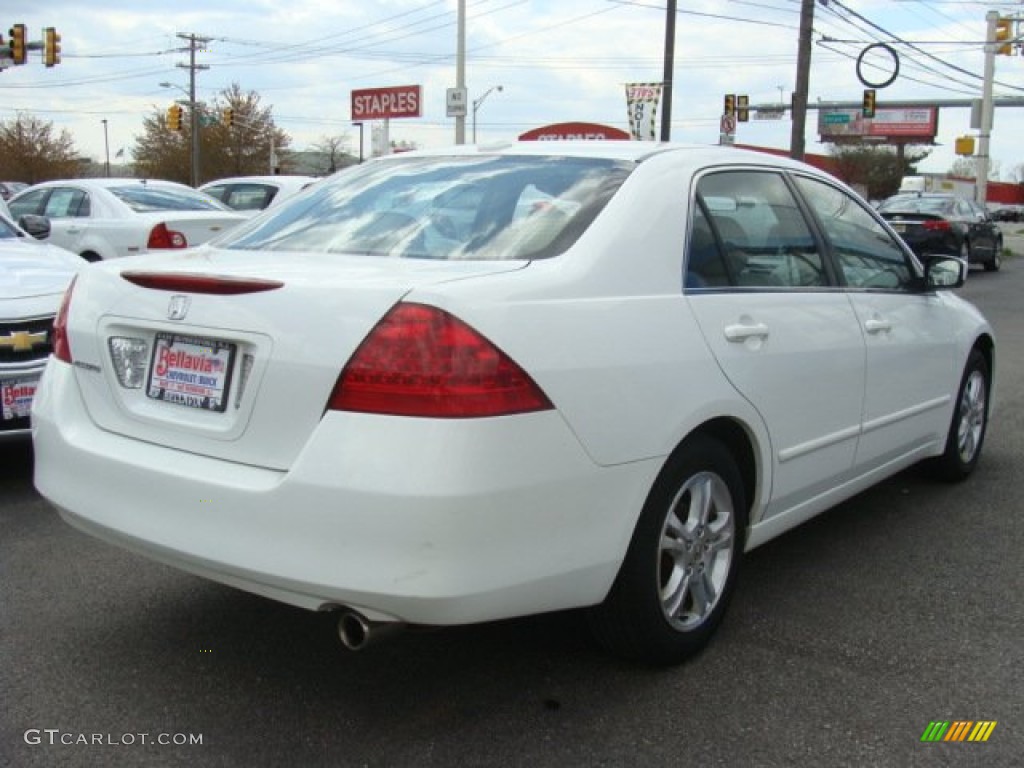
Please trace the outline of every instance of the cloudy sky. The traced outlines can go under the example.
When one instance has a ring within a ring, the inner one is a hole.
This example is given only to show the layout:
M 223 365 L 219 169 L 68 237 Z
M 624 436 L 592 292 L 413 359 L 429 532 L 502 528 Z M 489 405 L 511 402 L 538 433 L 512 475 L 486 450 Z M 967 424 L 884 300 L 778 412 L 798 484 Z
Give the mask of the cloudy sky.
M 423 86 L 423 117 L 391 121 L 390 138 L 432 148 L 454 143 L 454 119 L 446 116 L 445 91 L 455 84 L 456 0 L 91 0 L 4 1 L 0 30 L 25 22 L 32 40 L 40 40 L 43 27 L 54 26 L 62 36 L 63 62 L 45 69 L 40 52 L 32 52 L 27 65 L 0 72 L 0 121 L 25 111 L 69 130 L 82 153 L 103 160 L 105 119 L 112 158 L 122 147 L 129 156 L 145 116 L 163 110 L 182 94 L 160 82 L 188 88 L 184 33 L 210 38 L 198 57 L 197 96 L 208 100 L 233 83 L 258 94 L 298 149 L 308 148 L 324 137 L 347 135 L 355 152 L 359 133 L 350 123 L 351 90 L 411 84 Z M 573 119 L 628 128 L 624 85 L 662 79 L 665 19 L 663 0 L 467 0 L 466 81 L 471 101 L 495 86 L 477 110 L 477 131 L 480 141 L 512 139 L 529 128 Z M 815 8 L 810 101 L 860 101 L 864 87 L 857 77 L 856 58 L 868 44 L 887 41 L 899 54 L 899 75 L 891 86 L 877 92 L 880 107 L 889 99 L 970 99 L 981 97 L 986 10 L 1022 11 L 1021 3 L 983 3 L 970 0 L 832 0 Z M 717 144 L 723 94 L 747 94 L 754 105 L 787 101 L 795 83 L 800 0 L 680 0 L 676 39 L 672 139 Z M 991 156 L 1004 179 L 1024 172 L 1024 107 L 996 111 Z M 940 110 L 938 144 L 922 170 L 945 172 L 955 159 L 954 138 L 970 133 L 970 110 L 950 107 Z M 788 149 L 791 127 L 786 120 L 754 120 L 738 127 L 738 142 Z M 1024 97 L 1024 56 L 997 56 L 996 96 Z M 807 151 L 819 152 L 816 111 L 808 116 Z M 865 66 L 882 75 L 885 62 L 870 59 Z

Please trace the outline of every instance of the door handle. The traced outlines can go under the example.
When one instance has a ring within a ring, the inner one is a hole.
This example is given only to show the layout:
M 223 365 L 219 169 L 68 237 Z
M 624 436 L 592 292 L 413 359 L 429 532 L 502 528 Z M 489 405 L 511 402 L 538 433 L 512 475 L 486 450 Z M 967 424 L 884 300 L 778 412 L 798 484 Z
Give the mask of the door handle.
M 865 321 L 865 329 L 867 333 L 874 335 L 892 330 L 892 325 L 889 321 L 879 318 L 873 318 Z
M 769 330 L 768 326 L 762 323 L 755 323 L 749 324 L 742 323 L 729 325 L 724 328 L 724 334 L 727 340 L 731 342 L 742 342 L 750 338 L 766 338 L 769 334 Z

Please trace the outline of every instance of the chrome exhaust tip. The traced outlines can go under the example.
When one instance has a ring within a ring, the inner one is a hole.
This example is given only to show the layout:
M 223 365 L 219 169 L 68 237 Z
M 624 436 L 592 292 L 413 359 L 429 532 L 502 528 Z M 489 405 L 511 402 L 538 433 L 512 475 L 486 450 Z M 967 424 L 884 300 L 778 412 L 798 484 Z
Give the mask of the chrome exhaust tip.
M 375 622 L 368 619 L 356 611 L 348 609 L 341 611 L 338 622 L 338 633 L 340 641 L 345 648 L 353 652 L 362 650 L 372 642 L 375 642 L 385 636 L 395 633 L 404 626 L 398 622 Z

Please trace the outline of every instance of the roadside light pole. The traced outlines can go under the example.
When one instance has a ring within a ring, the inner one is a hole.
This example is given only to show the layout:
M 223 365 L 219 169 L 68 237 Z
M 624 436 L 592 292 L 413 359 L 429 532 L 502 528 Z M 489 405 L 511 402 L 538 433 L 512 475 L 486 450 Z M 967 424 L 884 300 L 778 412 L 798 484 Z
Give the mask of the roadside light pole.
M 102 119 L 102 123 L 104 132 L 105 152 L 105 176 L 109 178 L 111 173 L 110 168 L 109 138 L 108 140 L 108 119 Z
M 477 140 L 477 112 L 479 108 L 483 103 L 489 94 L 494 91 L 503 92 L 503 85 L 496 85 L 487 90 L 477 99 L 472 102 L 472 142 L 475 144 Z

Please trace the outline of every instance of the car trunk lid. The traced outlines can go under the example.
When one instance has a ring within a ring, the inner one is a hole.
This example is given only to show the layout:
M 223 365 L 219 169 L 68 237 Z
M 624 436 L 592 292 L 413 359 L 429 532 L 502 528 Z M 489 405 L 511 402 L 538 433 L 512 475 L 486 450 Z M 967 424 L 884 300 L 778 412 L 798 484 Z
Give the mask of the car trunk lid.
M 438 262 L 346 256 L 244 253 L 200 249 L 175 259 L 143 257 L 86 270 L 72 300 L 68 330 L 76 377 L 90 415 L 103 430 L 191 452 L 279 470 L 289 467 L 318 424 L 342 368 L 375 324 L 412 289 L 449 281 L 481 278 L 522 268 L 526 262 Z

